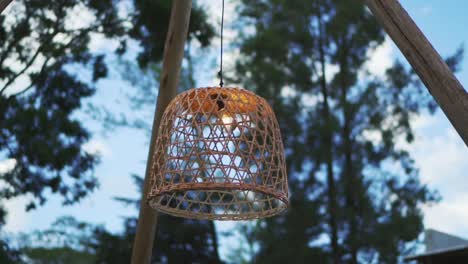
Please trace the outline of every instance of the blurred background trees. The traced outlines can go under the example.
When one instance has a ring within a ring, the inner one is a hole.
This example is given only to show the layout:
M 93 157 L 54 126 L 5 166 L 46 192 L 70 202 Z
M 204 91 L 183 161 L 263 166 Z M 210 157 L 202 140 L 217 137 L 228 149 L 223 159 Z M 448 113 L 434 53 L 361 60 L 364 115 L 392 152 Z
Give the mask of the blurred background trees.
M 88 48 L 92 34 L 103 34 L 110 38 L 121 36 L 124 32 L 116 13 L 116 8 L 97 5 L 93 2 L 71 1 L 56 1 L 52 3 L 25 0 L 15 1 L 8 16 L 2 15 L 0 19 L 0 84 L 0 154 L 2 158 L 11 160 L 13 169 L 0 175 L 3 182 L 0 192 L 0 198 L 6 199 L 29 194 L 33 197 L 27 209 L 32 209 L 46 201 L 44 193 L 47 189 L 64 197 L 64 204 L 74 203 L 97 187 L 97 180 L 92 170 L 98 162 L 96 157 L 83 150 L 83 145 L 89 140 L 90 134 L 72 114 L 80 108 L 82 99 L 92 96 L 95 90 L 91 82 L 79 77 L 72 69 L 76 67 L 83 67 L 90 70 L 94 81 L 105 76 L 106 70 L 102 55 L 90 53 Z M 70 24 L 71 16 L 82 11 L 93 17 L 94 21 L 82 25 Z M 1 221 L 3 222 L 5 212 L 3 210 Z
M 240 35 L 233 47 L 239 51 L 234 68 L 229 70 L 230 81 L 255 92 L 269 101 L 276 113 L 282 130 L 287 156 L 290 192 L 290 209 L 281 216 L 238 225 L 243 242 L 226 261 L 230 263 L 302 263 L 309 258 L 319 263 L 398 263 L 401 257 L 414 249 L 415 241 L 423 230 L 421 206 L 439 200 L 438 194 L 419 181 L 418 172 L 409 153 L 397 147 L 400 142 L 412 143 L 414 137 L 410 119 L 421 112 L 435 110 L 435 103 L 409 68 L 397 61 L 385 72 L 379 75 L 368 69 L 369 53 L 385 42 L 384 33 L 364 6 L 355 2 L 340 0 L 267 0 L 263 1 L 241 0 L 237 7 L 238 15 L 235 29 Z M 134 85 L 136 90 L 126 93 L 132 109 L 153 111 L 165 39 L 172 1 L 158 0 L 104 1 L 84 1 L 62 0 L 51 3 L 37 0 L 16 0 L 11 10 L 0 17 L 0 158 L 14 162 L 12 171 L 0 172 L 0 199 L 4 200 L 27 194 L 33 197 L 27 209 L 32 209 L 46 201 L 45 190 L 63 196 L 64 204 L 71 204 L 88 195 L 99 185 L 94 170 L 99 158 L 82 148 L 91 135 L 76 116 L 77 111 L 85 112 L 82 100 L 95 94 L 95 81 L 107 77 L 108 67 L 121 68 L 122 77 Z M 129 263 L 137 216 L 123 220 L 123 233 L 113 234 L 103 227 L 70 218 L 61 218 L 49 229 L 16 237 L 16 245 L 5 238 L 0 247 L 0 263 L 18 263 L 23 260 L 35 263 Z M 218 236 L 213 222 L 187 220 L 160 214 L 153 258 L 153 263 L 220 263 Z M 181 91 L 196 84 L 193 67 L 204 58 L 193 58 L 193 51 L 210 47 L 215 37 L 216 25 L 210 24 L 205 9 L 194 0 L 180 87 Z M 149 129 L 148 121 L 125 113 L 115 113 L 99 105 L 93 105 L 85 111 L 105 126 Z M 113 54 L 103 54 L 91 50 L 94 38 L 114 39 L 120 43 Z M 118 202 L 138 207 L 139 201 L 131 197 L 117 197 Z M 455 69 L 463 54 L 461 50 L 446 61 Z M 125 58 L 131 46 L 137 46 L 136 63 Z M 104 58 L 111 55 L 120 57 L 119 65 L 109 65 Z M 142 187 L 141 176 L 132 175 L 138 190 Z M 3 210 L 0 215 L 1 222 L 7 212 Z
M 82 101 L 95 93 L 95 82 L 106 77 L 108 72 L 105 57 L 111 54 L 98 54 L 92 50 L 93 40 L 99 38 L 118 40 L 120 44 L 114 53 L 120 56 L 126 53 L 129 42 L 133 41 L 141 48 L 138 55 L 138 67 L 154 71 L 152 77 L 157 78 L 157 70 L 161 62 L 165 38 L 168 26 L 171 6 L 171 1 L 78 1 L 68 0 L 49 2 L 30 0 L 19 0 L 13 2 L 9 12 L 0 16 L 0 157 L 12 162 L 12 170 L 1 172 L 0 200 L 9 199 L 30 194 L 33 198 L 26 209 L 30 210 L 46 202 L 46 192 L 56 193 L 63 197 L 65 205 L 73 204 L 93 191 L 98 185 L 98 179 L 93 170 L 98 163 L 98 157 L 84 149 L 91 135 L 76 116 L 78 111 L 84 111 Z M 189 259 L 193 256 L 184 249 L 191 246 L 193 254 L 208 256 L 216 259 L 217 247 L 210 244 L 211 251 L 204 248 L 205 244 L 199 242 L 213 243 L 213 223 L 177 220 L 180 224 L 177 229 L 167 230 L 163 216 L 160 223 L 170 242 L 166 253 L 156 258 L 173 262 L 172 258 Z M 101 228 L 92 234 L 99 243 L 93 246 L 94 259 L 102 263 L 128 263 L 136 218 L 125 222 L 129 234 L 113 235 Z M 91 263 L 84 260 L 89 254 L 81 253 L 82 258 L 77 258 L 77 252 L 89 252 L 75 246 L 57 245 L 57 241 L 49 240 L 39 245 L 33 243 L 22 249 L 33 263 Z M 206 22 L 206 12 L 194 3 L 188 41 L 196 43 L 205 48 L 214 34 L 214 28 Z M 117 119 L 112 116 L 100 116 L 97 108 L 91 108 L 90 114 L 98 120 L 115 125 Z M 9 258 L 12 263 L 17 263 L 16 253 L 5 242 L 1 248 L 5 253 L 5 264 Z M 149 96 L 155 99 L 155 88 L 138 90 L 140 97 L 131 99 L 136 100 Z M 184 234 L 191 234 L 199 230 L 201 236 L 195 241 L 182 240 Z M 66 236 L 61 231 L 43 231 L 52 236 Z M 0 212 L 0 223 L 4 223 L 6 212 L 3 208 Z M 122 11 L 129 2 L 133 9 Z M 180 239 L 173 240 L 178 232 Z M 145 100 L 154 105 L 155 100 Z M 167 243 L 158 243 L 161 247 Z M 121 122 L 117 125 L 128 125 Z
M 409 118 L 425 110 L 434 111 L 435 105 L 420 83 L 414 73 L 397 62 L 380 77 L 365 68 L 370 52 L 385 42 L 384 33 L 364 6 L 348 1 L 329 0 L 311 1 L 254 1 L 244 0 L 239 13 L 246 23 L 241 26 L 255 28 L 254 34 L 244 36 L 240 41 L 240 57 L 236 66 L 235 80 L 269 100 L 276 112 L 281 126 L 287 151 L 291 193 L 291 209 L 283 216 L 261 221 L 251 235 L 257 237 L 259 250 L 253 257 L 256 263 L 282 263 L 320 256 L 324 263 L 395 263 L 414 246 L 413 242 L 423 230 L 421 205 L 437 201 L 438 195 L 419 182 L 418 172 L 409 153 L 397 147 L 398 140 L 412 143 L 414 137 Z M 448 61 L 460 61 L 459 52 Z
M 88 51 L 91 37 L 96 33 L 111 38 L 117 38 L 123 35 L 124 31 L 115 6 L 96 1 L 71 1 L 67 0 L 50 2 L 31 0 L 15 1 L 7 17 L 4 13 L 0 18 L 0 158 L 11 162 L 11 169 L 0 174 L 1 181 L 0 194 L 1 201 L 21 196 L 31 197 L 26 210 L 34 209 L 46 201 L 46 191 L 61 196 L 65 205 L 73 204 L 94 190 L 98 184 L 97 178 L 93 171 L 98 162 L 98 157 L 85 151 L 83 146 L 91 136 L 74 114 L 81 106 L 82 100 L 93 95 L 96 89 L 91 82 L 106 76 L 106 68 L 101 54 L 93 54 Z M 81 23 L 73 22 L 73 16 L 82 12 L 90 16 L 92 20 Z M 74 69 L 79 67 L 88 69 L 92 78 L 80 78 Z M 4 223 L 6 212 L 3 206 L 0 211 L 0 223 Z
M 419 182 L 417 170 L 408 152 L 397 148 L 398 139 L 411 143 L 414 137 L 409 118 L 425 110 L 434 111 L 435 105 L 420 83 L 414 73 L 397 62 L 380 77 L 365 68 L 369 53 L 384 42 L 384 33 L 364 6 L 348 1 L 265 1 L 261 2 L 244 0 L 240 13 L 247 27 L 255 27 L 255 33 L 244 37 L 240 42 L 241 55 L 236 66 L 237 81 L 270 100 L 281 124 L 286 147 L 291 190 L 291 209 L 283 216 L 261 221 L 251 234 L 257 237 L 259 249 L 254 257 L 255 263 L 283 263 L 289 260 L 299 260 L 323 254 L 324 263 L 395 263 L 414 246 L 413 242 L 423 230 L 421 204 L 437 201 L 438 195 Z M 448 60 L 459 62 L 460 52 Z

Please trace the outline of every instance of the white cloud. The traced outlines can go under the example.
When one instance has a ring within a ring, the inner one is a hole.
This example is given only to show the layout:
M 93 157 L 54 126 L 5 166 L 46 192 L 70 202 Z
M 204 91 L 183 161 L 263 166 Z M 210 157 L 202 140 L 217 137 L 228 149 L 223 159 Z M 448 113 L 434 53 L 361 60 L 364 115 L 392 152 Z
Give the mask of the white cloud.
M 418 116 L 412 120 L 412 125 L 413 129 L 417 130 L 430 129 L 431 127 L 436 125 L 438 120 L 433 116 L 429 115 L 422 115 Z
M 468 194 L 464 193 L 459 193 L 458 195 L 439 204 L 434 206 L 430 206 L 424 207 L 425 219 L 425 228 L 431 228 L 452 234 L 459 235 L 463 237 L 468 238 Z
M 387 69 L 393 65 L 395 55 L 394 52 L 394 48 L 391 39 L 387 36 L 384 42 L 380 45 L 374 49 L 368 51 L 367 55 L 369 59 L 365 65 L 365 69 L 370 73 L 379 77 L 383 78 L 385 75 Z
M 340 69 L 338 65 L 332 64 L 326 64 L 325 71 L 325 76 L 328 81 L 332 80 L 339 71 Z
M 22 197 L 18 198 L 14 198 L 9 200 L 2 200 L 1 205 L 5 207 L 6 211 L 8 212 L 6 218 L 6 224 L 4 230 L 8 232 L 17 232 L 24 231 L 24 228 L 29 225 L 27 213 L 25 211 L 27 201 L 27 197 Z M 14 169 L 17 163 L 16 159 L 7 159 L 0 162 L 0 175 L 8 172 Z M 5 188 L 9 186 L 6 182 L 0 180 L 0 187 Z
M 443 120 L 445 117 L 440 114 L 433 117 L 424 116 L 421 121 L 416 121 L 415 123 L 418 133 L 414 144 L 409 147 L 411 152 L 415 158 L 417 163 L 421 169 L 421 177 L 426 183 L 437 185 L 441 188 L 447 188 L 453 190 L 464 190 L 468 189 L 468 181 L 459 181 L 464 177 L 468 177 L 468 150 L 459 136 L 447 120 Z
M 4 173 L 6 173 L 12 170 L 13 170 L 16 165 L 17 161 L 14 159 L 5 159 L 7 160 L 0 161 L 0 175 Z
M 6 223 L 4 230 L 8 232 L 24 232 L 30 225 L 30 217 L 25 210 L 27 202 L 31 199 L 28 197 L 20 197 L 8 200 L 3 203 L 7 212 Z
M 106 156 L 110 155 L 111 151 L 110 150 L 104 142 L 99 140 L 91 140 L 83 146 L 84 150 L 89 153 L 92 154 L 101 156 Z
M 454 129 L 443 114 L 440 112 L 434 116 L 424 115 L 415 119 L 413 123 L 417 133 L 415 142 L 407 147 L 416 161 L 416 165 L 420 168 L 420 175 L 422 182 L 428 184 L 430 188 L 435 189 L 439 192 L 442 197 L 442 201 L 438 204 L 424 207 L 425 221 L 426 228 L 432 228 L 446 232 L 459 235 L 468 238 L 468 195 L 466 191 L 468 187 L 468 149 Z

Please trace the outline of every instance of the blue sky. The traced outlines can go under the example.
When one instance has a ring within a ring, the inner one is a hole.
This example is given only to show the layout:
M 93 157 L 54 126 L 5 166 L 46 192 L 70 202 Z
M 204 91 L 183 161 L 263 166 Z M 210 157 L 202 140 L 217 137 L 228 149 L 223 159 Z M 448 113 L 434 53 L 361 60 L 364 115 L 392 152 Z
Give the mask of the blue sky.
M 414 121 L 417 131 L 417 141 L 409 148 L 419 167 L 421 179 L 432 187 L 438 189 L 443 198 L 441 203 L 425 209 L 425 225 L 429 227 L 456 234 L 468 238 L 468 195 L 466 191 L 468 187 L 468 150 L 442 112 L 438 111 L 435 116 L 423 116 Z M 468 7 L 468 2 L 455 0 L 443 1 L 413 1 L 406 0 L 402 3 L 436 49 L 444 56 L 451 55 L 459 46 L 468 44 L 468 33 L 466 11 Z M 460 72 L 456 74 L 463 85 L 468 86 L 468 61 L 465 56 Z M 393 56 L 401 57 L 400 52 L 393 46 Z
M 10 213 L 7 219 L 6 230 L 12 232 L 27 231 L 46 228 L 58 217 L 64 215 L 71 215 L 81 220 L 102 224 L 112 231 L 120 231 L 122 227 L 122 217 L 137 214 L 134 208 L 126 207 L 114 201 L 113 197 L 119 196 L 130 197 L 140 197 L 130 177 L 132 173 L 143 175 L 148 148 L 146 134 L 128 129 L 121 129 L 105 134 L 95 121 L 85 120 L 89 129 L 97 133 L 87 147 L 92 151 L 99 151 L 103 160 L 96 170 L 101 183 L 100 189 L 77 205 L 62 208 L 59 198 L 51 197 L 46 205 L 32 212 L 24 212 L 25 199 L 21 198 L 6 202 Z M 419 168 L 422 181 L 439 190 L 443 200 L 439 205 L 424 207 L 426 227 L 457 234 L 468 238 L 468 177 L 468 150 L 440 110 L 435 116 L 424 115 L 412 120 L 416 131 L 416 142 L 409 146 L 402 145 L 410 150 Z M 401 2 L 439 52 L 444 56 L 452 54 L 459 46 L 468 42 L 468 18 L 466 14 L 468 2 L 456 0 L 403 0 Z M 99 82 L 98 94 L 93 100 L 112 105 L 122 96 L 121 91 L 129 88 L 129 84 L 119 80 L 117 71 L 113 71 L 111 78 Z M 397 58 L 405 60 L 390 40 L 372 56 L 372 67 L 384 67 Z M 468 59 L 464 59 L 461 71 L 457 75 L 462 83 L 468 86 Z M 205 4 L 215 22 L 220 12 L 213 13 L 213 10 L 219 10 L 219 5 L 210 0 L 204 0 Z M 201 86 L 213 85 L 212 76 L 205 76 L 196 81 Z M 104 49 L 105 44 L 97 42 L 95 49 Z M 207 66 L 209 72 L 216 72 L 215 66 Z M 218 227 L 231 228 L 231 224 Z

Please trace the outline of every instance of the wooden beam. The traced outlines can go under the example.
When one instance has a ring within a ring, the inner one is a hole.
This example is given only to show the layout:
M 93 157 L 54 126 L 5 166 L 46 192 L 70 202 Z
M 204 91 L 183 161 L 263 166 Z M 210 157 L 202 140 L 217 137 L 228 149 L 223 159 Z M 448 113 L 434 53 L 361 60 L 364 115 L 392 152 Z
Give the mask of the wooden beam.
M 0 0 L 0 15 L 12 1 L 13 0 Z
M 136 234 L 133 247 L 132 258 L 131 264 L 150 264 L 157 223 L 157 212 L 146 203 L 147 195 L 151 187 L 150 185 L 151 169 L 153 162 L 153 156 L 157 134 L 162 115 L 166 107 L 175 96 L 184 52 L 185 43 L 188 31 L 192 2 L 191 0 L 173 0 L 170 21 L 164 49 L 163 66 L 163 70 L 161 76 L 156 109 L 153 122 L 152 133 L 147 162 L 143 192 L 140 206 L 140 210 Z
M 405 56 L 452 124 L 467 146 L 468 146 L 468 94 L 467 92 L 444 61 L 406 11 L 401 5 L 398 0 L 365 0 L 366 4 Z

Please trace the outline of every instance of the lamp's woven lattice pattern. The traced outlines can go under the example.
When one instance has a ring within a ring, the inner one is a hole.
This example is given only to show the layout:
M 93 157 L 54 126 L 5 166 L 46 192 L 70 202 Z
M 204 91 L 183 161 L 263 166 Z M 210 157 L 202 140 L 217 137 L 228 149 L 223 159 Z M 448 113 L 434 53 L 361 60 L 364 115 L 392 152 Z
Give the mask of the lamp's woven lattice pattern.
M 244 89 L 211 87 L 192 89 L 179 95 L 169 104 L 161 120 L 152 170 L 152 187 L 148 198 L 150 206 L 158 210 L 172 215 L 189 218 L 219 220 L 231 220 L 252 219 L 271 216 L 285 209 L 288 204 L 288 190 L 283 147 L 279 127 L 272 109 L 264 99 Z

